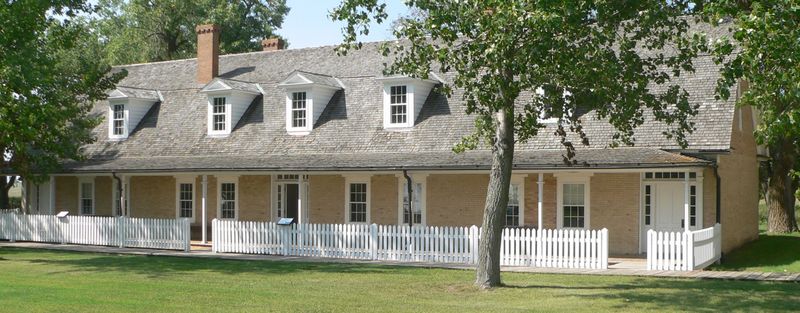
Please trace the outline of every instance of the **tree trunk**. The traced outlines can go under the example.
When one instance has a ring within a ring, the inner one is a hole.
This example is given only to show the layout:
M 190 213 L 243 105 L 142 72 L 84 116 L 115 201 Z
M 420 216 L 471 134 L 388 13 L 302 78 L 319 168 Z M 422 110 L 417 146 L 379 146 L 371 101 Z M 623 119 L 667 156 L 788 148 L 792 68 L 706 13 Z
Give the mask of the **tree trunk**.
M 10 209 L 10 202 L 9 191 L 14 185 L 17 179 L 16 176 L 8 177 L 3 175 L 4 179 L 0 185 L 0 209 L 6 210 Z
M 790 139 L 784 138 L 781 142 L 770 150 L 772 157 L 770 174 L 767 192 L 768 202 L 768 231 L 775 233 L 788 233 L 798 230 L 794 209 L 795 199 L 794 179 L 789 175 L 795 163 L 795 148 Z
M 496 124 L 495 139 L 492 150 L 492 163 L 481 231 L 481 239 L 479 243 L 478 260 L 475 285 L 485 289 L 501 285 L 500 270 L 500 250 L 504 218 L 508 201 L 508 197 L 514 150 L 513 106 L 508 106 L 500 112 L 496 113 Z

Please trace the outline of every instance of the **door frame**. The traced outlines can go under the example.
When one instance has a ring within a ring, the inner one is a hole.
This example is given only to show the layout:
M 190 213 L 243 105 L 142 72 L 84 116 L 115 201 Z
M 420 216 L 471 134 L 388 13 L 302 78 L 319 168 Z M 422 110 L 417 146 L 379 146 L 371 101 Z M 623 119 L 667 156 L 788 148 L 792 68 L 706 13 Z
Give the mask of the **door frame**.
M 271 175 L 271 182 L 269 207 L 267 215 L 267 219 L 274 222 L 279 220 L 278 215 L 279 201 L 278 197 L 279 189 L 283 188 L 280 192 L 285 195 L 285 185 L 290 184 L 298 184 L 298 191 L 301 203 L 298 209 L 298 220 L 294 222 L 300 223 L 299 218 L 301 215 L 304 219 L 303 223 L 308 223 L 309 219 L 308 213 L 309 211 L 309 184 L 308 175 L 286 173 L 284 174 L 279 174 Z M 299 180 L 302 176 L 302 185 L 299 185 Z
M 640 174 L 640 194 L 639 217 L 639 254 L 645 254 L 647 245 L 647 231 L 654 228 L 656 216 L 655 210 L 657 210 L 655 198 L 655 192 L 656 188 L 651 187 L 651 202 L 650 225 L 645 225 L 645 186 L 648 185 L 654 186 L 660 184 L 667 184 L 674 183 L 685 184 L 685 178 L 672 179 L 674 178 L 646 178 L 644 171 Z M 696 221 L 695 226 L 690 226 L 690 230 L 698 230 L 703 228 L 704 218 L 704 189 L 703 170 L 682 172 L 686 174 L 693 173 L 688 179 L 689 188 L 695 187 L 695 215 Z

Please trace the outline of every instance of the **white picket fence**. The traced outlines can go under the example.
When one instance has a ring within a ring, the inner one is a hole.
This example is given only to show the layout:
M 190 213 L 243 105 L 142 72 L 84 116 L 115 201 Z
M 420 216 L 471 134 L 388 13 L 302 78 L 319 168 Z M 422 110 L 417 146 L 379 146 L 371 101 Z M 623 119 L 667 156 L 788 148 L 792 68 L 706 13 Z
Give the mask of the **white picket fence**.
M 163 249 L 171 249 L 189 251 L 190 247 L 190 223 L 188 219 L 165 219 L 114 217 L 80 216 L 69 216 L 61 218 L 53 215 L 28 215 L 9 213 L 0 213 L 0 239 L 12 241 L 25 241 L 70 244 L 76 244 Z
M 278 225 L 274 223 L 221 220 L 212 221 L 212 243 L 214 252 L 284 255 L 412 262 L 425 262 L 475 264 L 478 258 L 478 243 L 480 232 L 478 227 L 408 227 L 404 225 L 327 224 Z M 608 262 L 608 230 L 537 230 L 509 228 L 503 231 L 501 250 L 501 266 L 526 266 L 606 269 Z
M 688 271 L 702 269 L 719 260 L 721 256 L 721 228 L 720 224 L 716 224 L 715 226 L 696 231 L 684 232 L 661 232 L 649 230 L 647 234 L 647 270 L 669 270 Z

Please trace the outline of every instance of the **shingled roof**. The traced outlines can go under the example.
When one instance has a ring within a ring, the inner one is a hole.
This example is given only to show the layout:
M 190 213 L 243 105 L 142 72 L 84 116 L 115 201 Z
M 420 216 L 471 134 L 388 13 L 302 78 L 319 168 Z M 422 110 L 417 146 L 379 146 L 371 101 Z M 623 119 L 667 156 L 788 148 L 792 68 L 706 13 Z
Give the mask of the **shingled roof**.
M 206 133 L 207 96 L 199 91 L 205 86 L 195 81 L 196 59 L 121 66 L 114 70 L 128 70 L 128 76 L 119 83 L 119 87 L 159 91 L 163 100 L 154 106 L 125 141 L 108 141 L 106 120 L 93 131 L 98 141 L 83 147 L 90 159 L 83 162 L 68 162 L 65 170 L 81 172 L 135 171 L 248 170 L 333 170 L 424 168 L 461 169 L 488 168 L 491 156 L 487 150 L 458 154 L 452 153 L 452 147 L 473 130 L 474 117 L 465 114 L 460 90 L 456 90 L 450 99 L 435 91 L 428 96 L 412 130 L 407 132 L 387 131 L 382 127 L 382 65 L 389 61 L 378 50 L 378 43 L 371 43 L 344 56 L 337 56 L 333 46 L 228 55 L 220 56 L 219 78 L 228 84 L 261 92 L 227 138 L 209 138 Z M 646 122 L 635 131 L 636 148 L 609 149 L 614 128 L 606 120 L 597 120 L 591 111 L 585 115 L 583 125 L 592 146 L 578 148 L 578 167 L 663 167 L 707 164 L 704 160 L 680 155 L 680 147 L 662 134 L 666 126 L 646 115 Z M 699 114 L 692 119 L 697 129 L 687 137 L 690 151 L 724 151 L 730 148 L 734 103 L 713 99 L 719 70 L 710 56 L 701 56 L 695 61 L 696 73 L 682 76 L 676 79 L 690 94 L 692 102 L 700 105 Z M 309 79 L 344 85 L 344 89 L 335 93 L 309 135 L 295 136 L 287 134 L 285 126 L 285 91 L 277 85 L 294 72 L 310 75 Z M 549 125 L 538 137 L 517 146 L 516 168 L 562 168 L 563 148 Z M 105 115 L 108 102 L 98 102 L 93 112 Z M 452 82 L 452 73 L 436 73 L 445 82 Z

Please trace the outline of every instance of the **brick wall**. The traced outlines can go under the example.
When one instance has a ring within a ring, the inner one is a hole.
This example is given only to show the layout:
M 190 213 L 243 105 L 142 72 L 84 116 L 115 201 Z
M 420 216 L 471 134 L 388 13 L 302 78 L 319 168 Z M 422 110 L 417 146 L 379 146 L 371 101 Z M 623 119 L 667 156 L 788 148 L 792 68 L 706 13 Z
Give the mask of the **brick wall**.
M 607 228 L 609 232 L 609 253 L 613 255 L 628 254 L 638 254 L 639 242 L 639 225 L 640 173 L 616 173 L 614 174 L 594 174 L 590 181 L 590 229 L 597 229 Z
M 54 179 L 56 180 L 55 205 L 55 209 L 56 213 L 60 211 L 67 211 L 72 215 L 78 215 L 78 178 L 74 176 L 58 176 Z
M 427 224 L 431 226 L 462 226 L 481 225 L 488 183 L 488 175 L 480 174 L 456 174 L 450 175 L 436 174 L 427 176 Z
M 154 218 L 176 218 L 176 181 L 174 177 L 168 176 L 134 176 L 130 178 L 130 193 L 131 217 Z
M 397 224 L 398 220 L 398 204 L 399 180 L 396 175 L 375 175 L 371 177 L 370 189 L 371 187 L 370 195 L 371 199 L 370 210 L 370 215 L 371 223 L 380 224 Z
M 270 186 L 270 176 L 239 176 L 239 220 L 252 221 L 269 221 L 271 217 L 270 212 L 271 209 L 270 202 L 271 191 Z
M 345 197 L 344 177 L 337 175 L 311 175 L 309 178 L 309 218 L 312 223 L 345 223 L 344 215 L 345 209 Z

